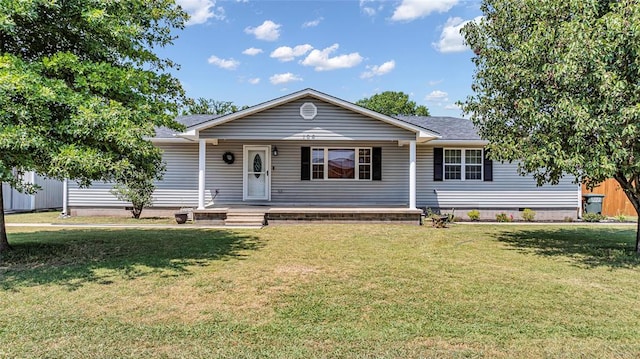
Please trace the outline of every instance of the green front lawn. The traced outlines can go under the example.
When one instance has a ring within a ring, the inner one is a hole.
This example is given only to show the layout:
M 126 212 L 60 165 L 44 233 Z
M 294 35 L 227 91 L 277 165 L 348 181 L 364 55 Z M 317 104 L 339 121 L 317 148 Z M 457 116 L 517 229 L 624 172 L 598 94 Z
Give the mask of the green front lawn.
M 123 211 L 123 216 L 116 217 L 112 216 L 97 216 L 91 217 L 81 216 L 77 216 L 62 218 L 60 216 L 61 212 L 57 211 L 29 213 L 18 213 L 5 215 L 5 219 L 7 223 L 30 223 L 28 224 L 39 223 L 68 224 L 157 224 L 176 224 L 175 218 L 151 217 L 145 217 L 138 219 L 132 218 L 129 211 Z M 143 210 L 143 216 L 145 214 Z
M 261 230 L 154 229 L 136 230 L 8 228 L 14 251 L 0 259 L 0 357 L 63 357 L 67 358 L 164 357 L 296 358 L 335 357 L 405 358 L 409 357 L 506 358 L 552 357 L 635 358 L 640 354 L 640 260 L 629 251 L 635 238 L 633 227 L 455 225 L 447 229 L 402 225 L 376 224 L 338 225 L 316 224 L 267 227 Z

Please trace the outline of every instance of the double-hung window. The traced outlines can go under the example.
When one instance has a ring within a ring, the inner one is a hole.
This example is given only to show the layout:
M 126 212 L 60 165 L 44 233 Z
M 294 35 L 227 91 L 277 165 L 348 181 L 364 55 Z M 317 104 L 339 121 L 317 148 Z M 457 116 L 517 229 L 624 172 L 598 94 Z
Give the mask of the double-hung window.
M 444 180 L 482 180 L 483 154 L 481 149 L 444 149 L 444 159 L 443 163 L 444 167 Z
M 372 148 L 311 148 L 311 179 L 316 180 L 331 179 L 371 180 L 372 172 Z

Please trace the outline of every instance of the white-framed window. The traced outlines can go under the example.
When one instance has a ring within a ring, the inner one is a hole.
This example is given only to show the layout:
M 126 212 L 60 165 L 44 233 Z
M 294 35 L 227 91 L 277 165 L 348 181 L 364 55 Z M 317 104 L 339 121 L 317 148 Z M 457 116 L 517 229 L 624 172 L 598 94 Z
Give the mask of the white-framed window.
M 372 180 L 372 149 L 368 147 L 363 147 L 349 148 L 345 147 L 335 148 L 311 148 L 311 180 Z
M 483 149 L 467 149 L 445 148 L 443 162 L 444 169 L 443 171 L 445 180 L 482 180 L 483 162 Z

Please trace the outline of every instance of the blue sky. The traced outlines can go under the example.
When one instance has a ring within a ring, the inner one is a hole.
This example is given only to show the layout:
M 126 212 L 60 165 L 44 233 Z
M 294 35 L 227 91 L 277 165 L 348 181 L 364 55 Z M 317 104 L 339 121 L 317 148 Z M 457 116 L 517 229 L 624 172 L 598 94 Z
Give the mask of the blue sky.
M 402 91 L 411 95 L 412 100 L 429 108 L 432 115 L 462 116 L 455 103 L 469 95 L 474 68 L 471 60 L 473 53 L 462 44 L 459 28 L 465 23 L 480 16 L 479 1 L 443 0 L 400 0 L 396 1 L 354 0 L 319 1 L 253 1 L 177 0 L 192 17 L 173 45 L 159 50 L 160 55 L 176 61 L 182 67 L 175 72 L 190 97 L 203 97 L 250 106 L 306 88 L 312 88 L 351 102 L 385 91 Z

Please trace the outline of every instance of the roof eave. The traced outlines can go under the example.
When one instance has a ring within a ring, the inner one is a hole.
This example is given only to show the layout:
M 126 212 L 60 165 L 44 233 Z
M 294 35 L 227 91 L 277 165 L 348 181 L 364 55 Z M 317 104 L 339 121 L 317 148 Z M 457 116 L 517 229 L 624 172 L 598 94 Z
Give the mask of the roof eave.
M 192 129 L 188 131 L 182 133 L 176 134 L 174 136 L 185 139 L 191 141 L 195 141 L 199 139 L 199 131 L 195 129 Z
M 480 146 L 484 146 L 488 144 L 488 141 L 480 139 L 437 139 L 430 142 L 430 144 L 436 145 L 449 146 L 461 146 L 465 145 Z

